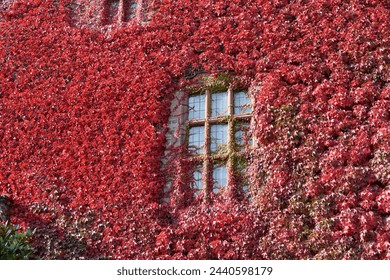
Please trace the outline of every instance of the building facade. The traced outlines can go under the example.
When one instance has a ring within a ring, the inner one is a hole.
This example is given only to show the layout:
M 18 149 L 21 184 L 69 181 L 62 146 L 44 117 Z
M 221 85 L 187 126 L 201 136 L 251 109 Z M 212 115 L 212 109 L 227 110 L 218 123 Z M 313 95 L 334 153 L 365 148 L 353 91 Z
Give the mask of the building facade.
M 182 0 L 139 1 L 113 0 L 100 1 L 64 0 L 55 1 L 34 0 L 30 1 L 0 1 L 0 196 L 7 196 L 7 219 L 26 228 L 36 229 L 32 242 L 35 257 L 48 259 L 389 259 L 389 106 L 387 35 L 388 8 L 383 1 L 221 1 L 192 1 Z

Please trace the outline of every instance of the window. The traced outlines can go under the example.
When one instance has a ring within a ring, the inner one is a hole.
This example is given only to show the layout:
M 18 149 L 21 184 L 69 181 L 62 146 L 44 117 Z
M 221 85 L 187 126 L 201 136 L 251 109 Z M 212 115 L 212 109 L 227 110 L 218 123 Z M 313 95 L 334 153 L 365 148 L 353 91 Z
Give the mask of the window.
M 194 183 L 193 187 L 195 190 L 195 194 L 197 194 L 202 191 L 203 186 L 202 181 L 202 170 L 201 166 L 198 166 L 196 170 L 195 170 L 193 174 L 194 178 Z
M 225 165 L 220 165 L 222 166 L 215 166 L 213 170 L 213 192 L 216 193 L 222 188 L 226 186 L 227 184 L 227 169 Z
M 213 192 L 217 193 L 225 188 L 236 174 L 245 170 L 237 164 L 245 161 L 245 148 L 252 144 L 249 132 L 249 127 L 252 108 L 251 99 L 246 91 L 236 91 L 229 89 L 225 91 L 211 92 L 207 90 L 203 92 L 190 95 L 188 99 L 187 138 L 188 149 L 195 159 L 197 167 L 193 175 L 193 187 L 198 194 L 201 190 L 207 193 Z M 244 191 L 248 188 L 245 180 L 236 180 Z
M 249 97 L 246 92 L 242 91 L 241 91 L 234 94 L 234 113 L 235 115 L 239 115 L 249 113 L 251 113 L 251 101 Z
M 228 93 L 226 92 L 219 92 L 217 93 L 213 93 L 211 96 L 212 101 L 211 104 L 212 105 L 211 110 L 211 117 L 221 116 L 226 115 L 228 115 Z
M 190 96 L 189 99 L 189 114 L 188 118 L 191 120 L 192 119 L 201 119 L 205 118 L 205 95 L 197 95 L 193 96 Z
M 138 2 L 140 0 L 105 0 L 103 6 L 103 12 L 102 19 L 103 25 L 109 25 L 119 23 L 124 23 L 129 22 L 136 17 L 140 9 Z
M 210 151 L 211 153 L 215 153 L 222 152 L 226 147 L 228 139 L 228 125 L 226 124 L 215 124 L 210 126 Z
M 190 151 L 194 153 L 195 154 L 202 154 L 202 149 L 204 145 L 204 127 L 200 126 L 195 126 L 197 127 L 191 127 L 189 130 L 189 135 L 188 144 Z
M 123 0 L 123 19 L 126 23 L 135 17 L 138 6 L 138 2 L 136 1 L 127 0 Z

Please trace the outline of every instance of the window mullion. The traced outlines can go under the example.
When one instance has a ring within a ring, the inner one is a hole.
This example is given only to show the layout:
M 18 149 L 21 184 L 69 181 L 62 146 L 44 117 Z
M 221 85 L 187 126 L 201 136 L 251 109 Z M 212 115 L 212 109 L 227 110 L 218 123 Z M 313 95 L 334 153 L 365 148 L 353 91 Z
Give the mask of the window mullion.
M 119 2 L 118 13 L 118 21 L 121 25 L 123 23 L 124 19 L 124 8 L 125 10 L 124 4 L 124 0 L 120 0 Z
M 233 121 L 234 105 L 234 100 L 233 91 L 230 87 L 228 90 L 228 149 L 227 170 L 227 185 L 230 186 L 233 181 L 233 173 L 234 169 L 233 165 L 234 159 L 233 161 L 234 141 L 234 125 Z
M 210 134 L 210 118 L 211 100 L 211 96 L 209 91 L 206 91 L 205 106 L 205 137 L 204 152 L 205 156 L 210 156 L 210 141 L 211 143 Z
M 210 179 L 211 174 L 210 169 L 211 171 L 211 155 L 210 146 L 211 142 L 210 135 L 210 124 L 209 120 L 211 115 L 211 95 L 209 91 L 207 90 L 205 94 L 205 123 L 204 127 L 205 131 L 204 132 L 205 136 L 204 143 L 204 152 L 203 169 L 203 173 L 202 178 L 205 194 L 205 198 L 207 199 L 209 195 L 207 194 L 212 190 L 211 177 Z
M 228 146 L 229 152 L 233 150 L 234 140 L 233 115 L 234 109 L 233 96 L 233 92 L 229 87 L 228 92 Z

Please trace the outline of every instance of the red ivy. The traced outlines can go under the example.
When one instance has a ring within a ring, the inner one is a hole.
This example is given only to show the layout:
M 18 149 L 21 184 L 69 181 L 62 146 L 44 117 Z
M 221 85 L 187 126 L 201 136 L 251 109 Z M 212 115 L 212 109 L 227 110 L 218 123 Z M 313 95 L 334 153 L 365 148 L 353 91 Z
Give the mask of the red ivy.
M 390 185 L 389 115 L 390 107 L 386 24 L 390 7 L 380 0 L 238 1 L 197 1 L 175 0 L 144 1 L 154 14 L 147 24 L 130 23 L 123 26 L 114 26 L 112 31 L 99 25 L 99 4 L 81 8 L 83 1 L 1 1 L 0 9 L 0 192 L 13 198 L 12 222 L 37 229 L 34 243 L 37 255 L 44 258 L 137 259 L 390 259 Z M 179 153 L 167 170 L 162 169 L 171 95 L 180 87 L 180 79 L 188 70 L 201 68 L 211 73 L 230 72 L 254 86 L 254 122 L 252 128 L 259 146 L 252 151 L 249 171 L 251 187 L 250 200 L 234 194 L 226 198 L 212 197 L 207 205 L 193 197 L 189 185 L 191 165 Z M 167 174 L 177 174 L 172 185 L 170 203 L 162 201 Z

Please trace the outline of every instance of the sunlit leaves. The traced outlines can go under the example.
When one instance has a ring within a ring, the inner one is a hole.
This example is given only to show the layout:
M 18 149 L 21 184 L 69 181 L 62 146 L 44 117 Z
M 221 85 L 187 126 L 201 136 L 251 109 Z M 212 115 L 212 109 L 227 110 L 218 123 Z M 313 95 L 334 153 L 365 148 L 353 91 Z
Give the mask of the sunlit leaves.
M 81 25 L 92 28 L 78 28 L 69 18 L 69 0 L 53 5 L 48 0 L 14 4 L 0 16 L 0 191 L 10 195 L 16 202 L 12 212 L 13 221 L 38 229 L 35 235 L 39 255 L 48 258 L 158 258 L 166 259 L 199 258 L 239 259 L 258 258 L 389 258 L 389 115 L 390 109 L 388 80 L 386 23 L 390 13 L 381 1 L 346 1 L 332 0 L 310 1 L 206 1 L 166 0 L 154 1 L 156 11 L 151 21 L 143 26 L 135 24 L 109 31 L 101 29 L 94 15 L 77 11 Z M 180 79 L 189 69 L 204 69 L 210 73 L 229 72 L 249 83 L 255 101 L 252 130 L 258 145 L 250 156 L 250 201 L 234 195 L 227 200 L 218 196 L 210 197 L 206 205 L 202 198 L 194 198 L 188 185 L 192 166 L 180 152 L 164 172 L 161 163 L 165 147 L 165 130 L 169 113 L 169 100 L 180 85 Z M 174 174 L 169 203 L 162 200 L 167 174 Z M 92 4 L 90 12 L 100 6 Z

